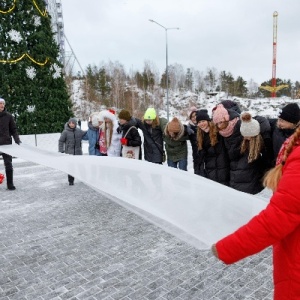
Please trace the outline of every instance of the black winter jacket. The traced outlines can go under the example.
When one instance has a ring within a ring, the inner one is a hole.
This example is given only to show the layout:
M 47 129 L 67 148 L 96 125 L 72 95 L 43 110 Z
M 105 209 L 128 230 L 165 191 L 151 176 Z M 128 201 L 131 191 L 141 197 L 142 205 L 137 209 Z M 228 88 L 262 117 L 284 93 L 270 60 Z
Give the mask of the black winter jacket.
M 214 146 L 211 145 L 210 140 L 209 133 L 204 132 L 203 147 L 198 153 L 199 159 L 199 168 L 196 174 L 197 174 L 212 180 L 228 186 L 229 182 L 230 173 L 229 160 L 227 153 L 225 149 L 224 140 L 219 134 L 218 139 L 218 143 Z
M 122 131 L 122 137 L 125 137 L 126 134 L 127 144 L 128 146 L 137 147 L 141 148 L 140 149 L 139 155 L 139 159 L 142 159 L 141 146 L 142 143 L 140 134 L 139 133 L 137 128 L 135 127 L 136 123 L 134 120 L 131 120 L 125 124 L 120 126 L 120 128 Z
M 160 123 L 158 126 L 154 127 L 136 118 L 137 122 L 137 127 L 141 129 L 143 131 L 144 139 L 144 156 L 145 160 L 150 162 L 157 163 L 162 163 L 163 161 L 163 156 L 164 146 L 163 135 L 164 129 L 168 121 L 164 118 L 159 118 Z
M 272 166 L 275 166 L 277 156 L 283 143 L 284 143 L 287 138 L 288 138 L 295 132 L 296 128 L 294 129 L 281 129 L 277 127 L 277 119 L 270 119 L 269 121 L 271 125 L 272 137 L 273 154 L 272 161 Z
M 12 115 L 5 109 L 3 110 L 5 111 L 0 112 L 0 145 L 7 145 L 12 144 L 12 136 L 14 139 L 15 143 L 19 144 L 20 143 L 20 139 L 17 130 L 16 124 Z
M 270 162 L 268 151 L 265 145 L 261 151 L 261 155 L 252 163 L 248 163 L 248 151 L 242 154 L 241 153 L 241 146 L 243 138 L 240 132 L 240 126 L 242 122 L 238 121 L 231 136 L 224 139 L 226 147 L 230 161 L 230 187 L 240 191 L 248 193 L 253 194 L 259 193 L 263 188 L 262 182 L 262 178 L 266 170 L 270 167 L 269 160 Z M 270 125 L 267 119 L 263 117 L 254 117 L 260 124 L 261 135 L 262 135 L 264 141 L 270 146 Z

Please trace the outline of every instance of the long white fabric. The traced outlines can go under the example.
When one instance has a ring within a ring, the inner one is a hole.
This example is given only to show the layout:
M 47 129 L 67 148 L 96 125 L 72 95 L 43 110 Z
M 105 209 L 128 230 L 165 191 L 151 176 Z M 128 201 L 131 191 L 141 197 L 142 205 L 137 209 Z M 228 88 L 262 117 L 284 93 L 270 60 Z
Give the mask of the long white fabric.
M 148 162 L 118 157 L 77 156 L 67 155 L 39 149 L 25 144 L 19 145 L 0 146 L 0 151 L 16 157 L 62 171 L 75 177 L 97 190 L 108 195 L 115 201 L 186 242 L 200 249 L 207 249 L 213 243 L 232 232 L 250 220 L 249 219 L 266 207 L 266 201 L 257 197 L 240 192 L 188 172 L 183 171 L 161 165 L 153 164 Z

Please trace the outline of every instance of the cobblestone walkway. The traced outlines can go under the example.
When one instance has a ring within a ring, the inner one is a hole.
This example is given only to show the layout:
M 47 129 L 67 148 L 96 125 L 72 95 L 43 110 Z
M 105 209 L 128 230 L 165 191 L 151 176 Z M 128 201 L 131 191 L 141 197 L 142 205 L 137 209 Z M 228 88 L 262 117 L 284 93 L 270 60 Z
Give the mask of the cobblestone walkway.
M 213 257 L 209 251 L 200 251 L 184 243 L 115 203 L 78 181 L 72 186 L 67 185 L 67 174 L 41 166 L 25 162 L 14 163 L 16 191 L 7 191 L 5 181 L 0 188 L 0 300 L 45 300 L 52 299 L 93 300 L 98 299 L 115 300 L 119 299 L 128 300 L 176 299 L 180 300 L 201 299 L 222 299 L 226 300 L 241 299 L 272 299 L 273 295 L 271 249 L 231 266 L 226 266 Z

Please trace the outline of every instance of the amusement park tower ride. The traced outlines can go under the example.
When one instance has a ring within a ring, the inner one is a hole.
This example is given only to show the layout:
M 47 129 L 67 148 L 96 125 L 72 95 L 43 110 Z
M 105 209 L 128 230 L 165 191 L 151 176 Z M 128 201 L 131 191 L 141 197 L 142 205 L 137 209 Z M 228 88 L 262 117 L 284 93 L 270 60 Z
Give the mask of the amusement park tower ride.
M 261 89 L 264 89 L 270 92 L 271 92 L 271 96 L 272 98 L 276 97 L 276 92 L 284 88 L 288 87 L 288 85 L 282 85 L 276 86 L 276 73 L 277 53 L 277 23 L 278 13 L 276 10 L 273 14 L 273 50 L 272 69 L 272 75 L 271 86 L 260 86 Z

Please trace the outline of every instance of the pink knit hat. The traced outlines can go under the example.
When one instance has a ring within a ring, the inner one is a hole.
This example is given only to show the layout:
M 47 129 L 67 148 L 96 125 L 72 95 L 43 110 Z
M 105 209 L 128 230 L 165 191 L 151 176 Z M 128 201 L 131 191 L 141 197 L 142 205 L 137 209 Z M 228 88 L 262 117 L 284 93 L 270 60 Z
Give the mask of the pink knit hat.
M 213 123 L 217 124 L 217 123 L 225 121 L 229 121 L 230 119 L 229 112 L 228 114 L 227 108 L 226 110 L 222 104 L 218 104 L 213 110 L 212 113 Z
M 195 106 L 193 106 L 191 107 L 190 108 L 188 113 L 189 119 L 191 119 L 193 113 L 197 111 L 197 108 Z

